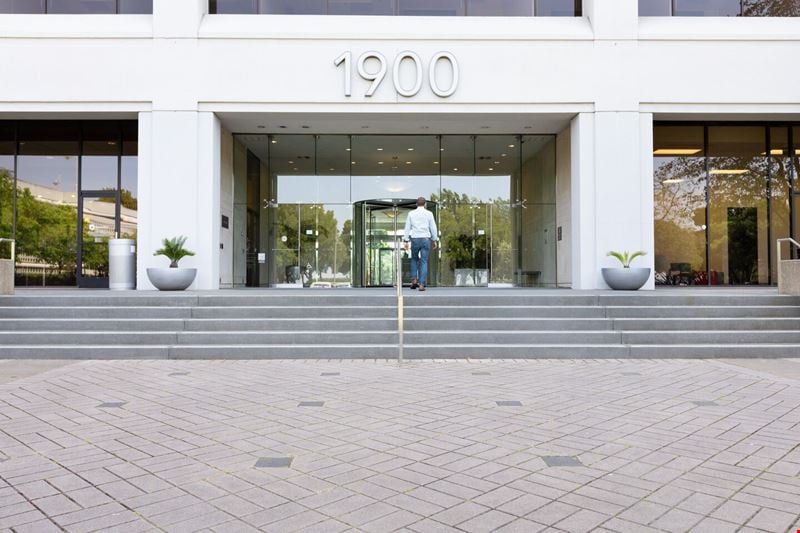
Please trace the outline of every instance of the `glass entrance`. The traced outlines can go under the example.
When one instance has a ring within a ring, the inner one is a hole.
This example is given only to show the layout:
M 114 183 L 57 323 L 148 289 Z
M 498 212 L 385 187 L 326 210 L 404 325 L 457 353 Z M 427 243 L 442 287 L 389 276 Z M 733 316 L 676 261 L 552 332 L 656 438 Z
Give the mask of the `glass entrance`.
M 416 200 L 402 199 L 404 200 L 372 200 L 354 203 L 355 234 L 354 285 L 358 287 L 389 287 L 394 285 L 396 277 L 396 263 L 395 252 L 398 246 L 402 247 L 403 233 L 408 213 L 416 208 Z M 428 269 L 429 285 L 436 286 L 438 278 L 438 251 L 430 253 Z M 402 283 L 411 284 L 410 259 L 408 252 L 402 251 Z M 428 202 L 427 207 L 437 219 L 437 203 Z

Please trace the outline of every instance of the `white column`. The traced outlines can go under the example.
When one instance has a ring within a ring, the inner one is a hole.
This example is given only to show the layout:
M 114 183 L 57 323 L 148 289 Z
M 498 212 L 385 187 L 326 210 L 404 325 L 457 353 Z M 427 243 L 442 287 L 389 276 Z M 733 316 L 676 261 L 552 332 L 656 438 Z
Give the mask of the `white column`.
M 637 265 L 651 268 L 651 272 L 655 273 L 654 265 L 655 256 L 654 221 L 655 212 L 654 207 L 653 162 L 653 113 L 639 113 L 639 120 L 640 124 L 639 131 L 640 147 L 639 158 L 640 164 L 641 202 L 640 206 L 641 236 L 642 249 L 648 252 L 648 256 L 639 259 Z M 655 289 L 655 278 L 652 274 L 643 289 Z
M 595 257 L 595 172 L 594 168 L 595 158 L 594 148 L 595 126 L 595 118 L 593 113 L 580 113 L 571 121 L 571 231 L 572 235 L 571 268 L 572 289 L 592 289 L 597 287 L 597 271 Z
M 196 38 L 202 17 L 208 12 L 208 0 L 154 0 L 153 7 L 153 14 L 154 34 L 156 38 Z
M 220 123 L 213 113 L 156 111 L 140 114 L 140 128 L 139 184 L 140 190 L 138 250 L 138 289 L 153 289 L 146 275 L 146 267 L 168 265 L 167 258 L 152 255 L 161 245 L 163 239 L 179 236 L 187 236 L 186 247 L 196 254 L 181 260 L 180 266 L 198 268 L 198 275 L 190 289 L 208 290 L 219 288 L 220 160 Z

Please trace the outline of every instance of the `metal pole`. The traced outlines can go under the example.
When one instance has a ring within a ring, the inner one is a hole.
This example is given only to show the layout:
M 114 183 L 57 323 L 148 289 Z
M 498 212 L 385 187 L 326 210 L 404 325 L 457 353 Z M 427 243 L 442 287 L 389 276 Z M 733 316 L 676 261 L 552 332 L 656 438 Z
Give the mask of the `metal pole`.
M 404 317 L 402 283 L 402 264 L 401 243 L 396 240 L 396 247 L 395 251 L 396 255 L 396 282 L 397 304 L 398 336 L 398 364 L 402 364 L 404 356 L 404 323 L 403 325 Z

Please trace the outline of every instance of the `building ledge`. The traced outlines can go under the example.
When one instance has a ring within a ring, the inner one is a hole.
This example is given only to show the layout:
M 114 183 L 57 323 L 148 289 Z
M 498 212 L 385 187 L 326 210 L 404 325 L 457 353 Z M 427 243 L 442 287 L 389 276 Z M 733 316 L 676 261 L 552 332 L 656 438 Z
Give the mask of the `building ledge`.
M 715 41 L 729 40 L 744 41 L 800 41 L 800 19 L 793 17 L 765 17 L 761 18 L 733 17 L 639 17 L 639 40 L 672 40 L 679 41 L 692 40 Z
M 284 15 L 208 15 L 203 18 L 199 34 L 199 38 L 230 39 L 292 39 L 403 40 L 461 41 L 488 40 L 545 40 L 549 41 L 566 40 L 591 40 L 595 37 L 588 19 L 580 17 L 403 17 L 377 16 L 306 16 Z M 495 22 L 488 25 L 487 20 Z
M 1 14 L 0 19 L 0 36 L 5 39 L 14 38 L 153 38 L 153 15 L 17 15 Z

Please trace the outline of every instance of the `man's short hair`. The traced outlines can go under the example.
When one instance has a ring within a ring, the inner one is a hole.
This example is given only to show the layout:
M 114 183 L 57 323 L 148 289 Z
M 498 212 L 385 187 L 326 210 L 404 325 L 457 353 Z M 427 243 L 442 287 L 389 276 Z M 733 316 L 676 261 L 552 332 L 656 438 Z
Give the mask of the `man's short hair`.
M 419 206 L 424 206 L 426 205 L 426 201 L 424 197 L 419 197 L 416 202 L 416 205 Z

